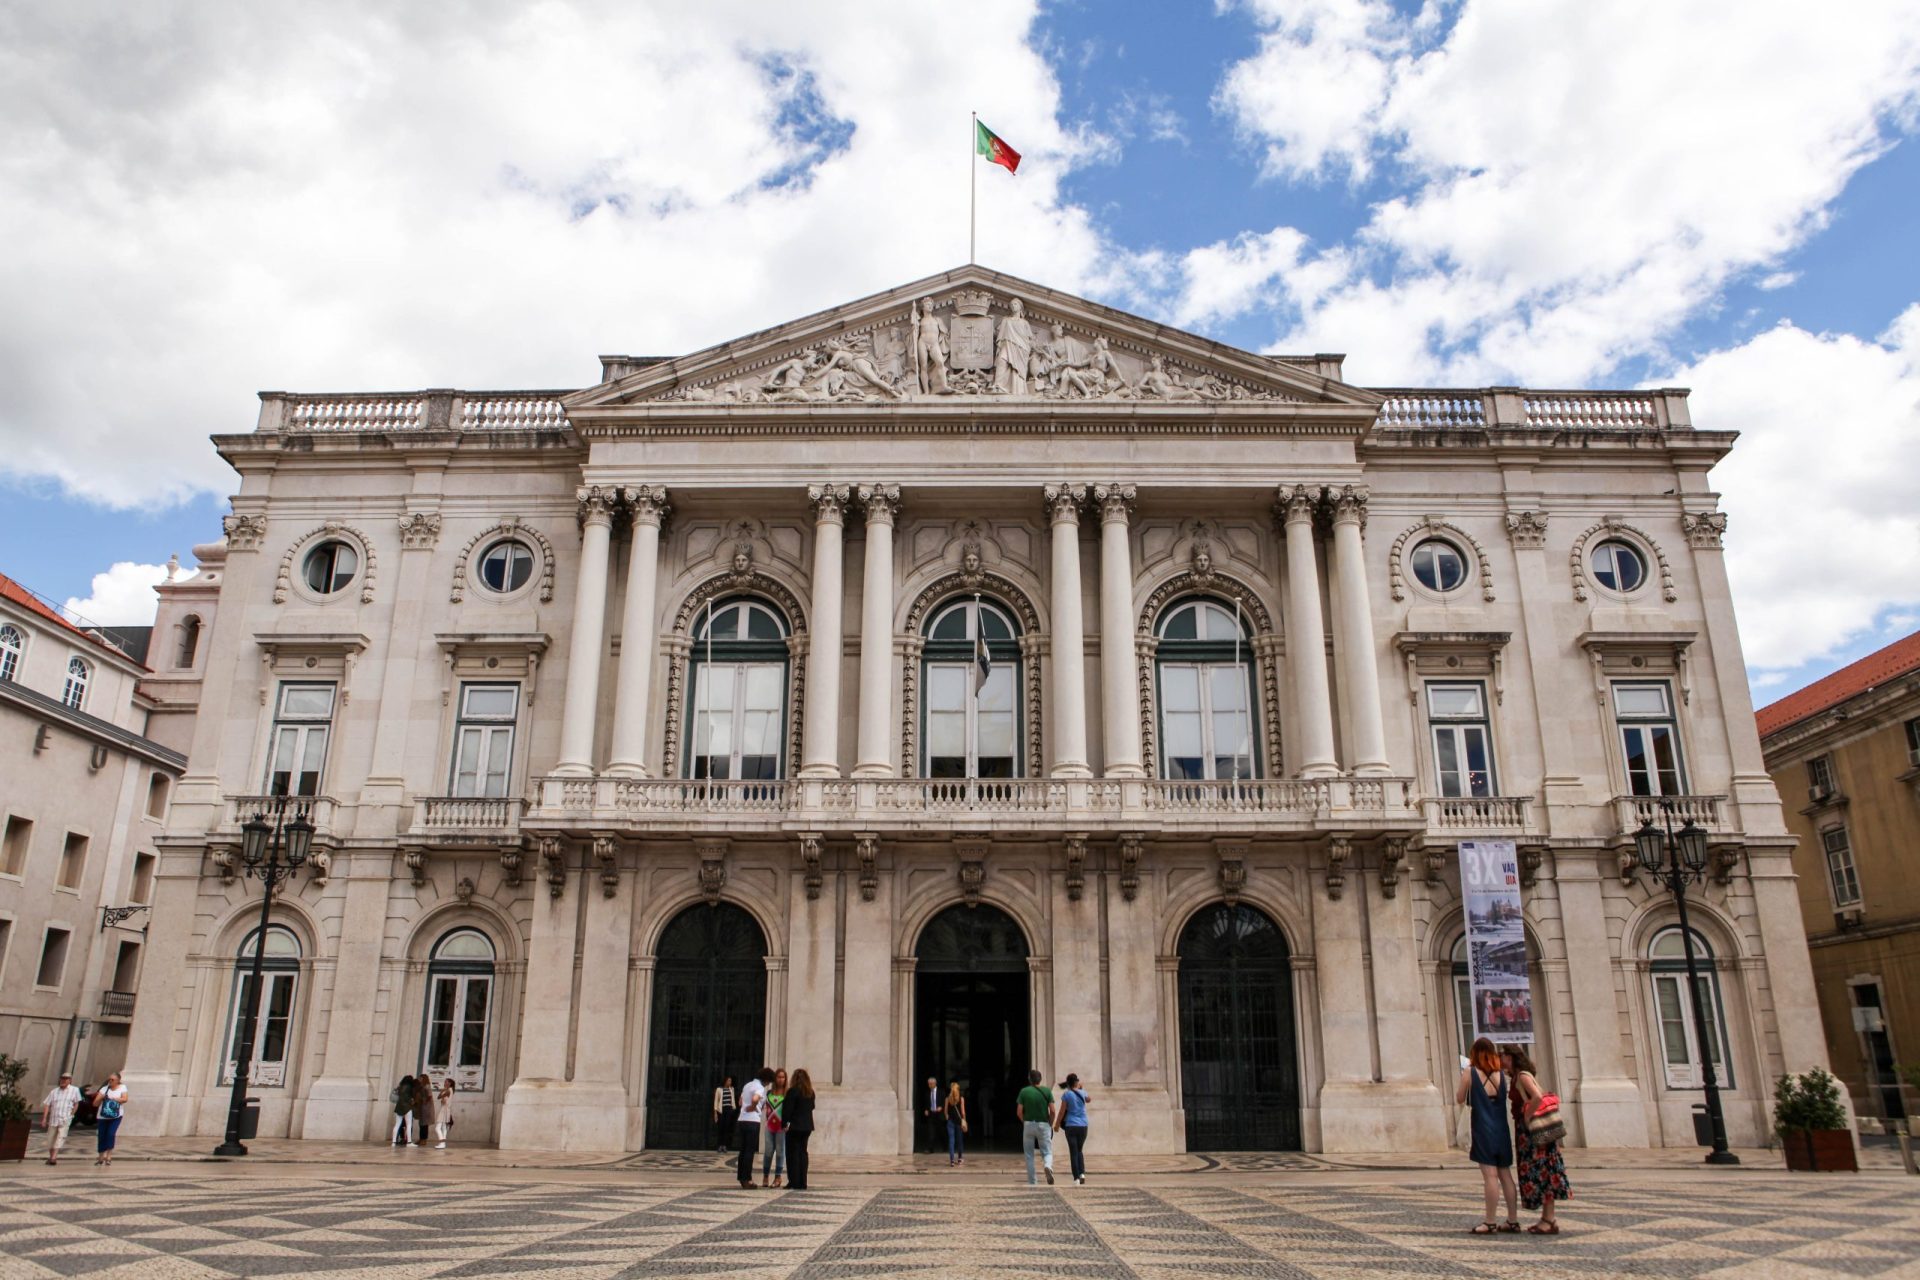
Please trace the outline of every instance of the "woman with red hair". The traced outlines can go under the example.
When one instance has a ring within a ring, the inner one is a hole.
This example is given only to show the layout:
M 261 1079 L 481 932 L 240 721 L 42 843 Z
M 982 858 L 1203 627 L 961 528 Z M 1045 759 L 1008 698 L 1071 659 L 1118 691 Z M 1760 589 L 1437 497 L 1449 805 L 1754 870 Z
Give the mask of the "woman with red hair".
M 1498 1048 L 1483 1036 L 1472 1044 L 1469 1064 L 1462 1072 L 1456 1092 L 1456 1102 L 1470 1107 L 1472 1140 L 1469 1156 L 1481 1169 L 1484 1194 L 1484 1214 L 1482 1222 L 1472 1229 L 1472 1234 L 1517 1233 L 1520 1229 L 1517 1213 L 1517 1189 L 1513 1173 L 1513 1138 L 1507 1122 L 1509 1081 Z M 1495 1217 L 1500 1196 L 1504 1195 L 1508 1218 L 1502 1224 Z

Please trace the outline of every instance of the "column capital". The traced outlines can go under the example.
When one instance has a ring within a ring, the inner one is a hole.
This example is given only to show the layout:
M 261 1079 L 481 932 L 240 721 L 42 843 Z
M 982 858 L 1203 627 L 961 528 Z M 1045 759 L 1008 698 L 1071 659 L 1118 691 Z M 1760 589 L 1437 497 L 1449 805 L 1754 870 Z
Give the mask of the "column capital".
M 1137 491 L 1133 484 L 1100 484 L 1093 487 L 1093 501 L 1098 505 L 1104 523 L 1126 523 L 1132 511 Z
M 1297 484 L 1279 486 L 1274 509 L 1277 520 L 1284 526 L 1292 526 L 1296 524 L 1308 524 L 1312 521 L 1322 493 L 1320 486 Z
M 843 524 L 845 512 L 851 498 L 851 489 L 848 485 L 825 484 L 814 484 L 807 487 L 807 501 L 813 509 L 816 524 Z
M 892 524 L 900 509 L 901 503 L 900 486 L 896 484 L 866 484 L 858 487 L 855 494 L 858 502 L 864 510 L 868 524 Z
M 1063 523 L 1078 524 L 1080 507 L 1087 497 L 1087 486 L 1083 484 L 1062 483 L 1043 486 L 1043 501 L 1051 523 L 1057 525 Z
M 1696 549 L 1720 549 L 1728 521 L 1727 514 L 1719 512 L 1682 513 L 1681 526 L 1690 546 Z
M 621 498 L 629 513 L 630 519 L 635 526 L 644 525 L 662 526 L 672 511 L 667 491 L 663 486 L 639 485 L 621 489 Z
M 1506 513 L 1505 522 L 1514 549 L 1540 549 L 1544 547 L 1548 523 L 1548 513 L 1535 510 L 1517 510 Z
M 619 500 L 619 493 L 614 487 L 592 485 L 579 487 L 576 492 L 577 508 L 577 519 L 583 526 L 597 523 L 610 526 L 613 511 Z
M 1332 509 L 1332 524 L 1337 525 L 1354 522 L 1363 532 L 1366 524 L 1369 489 L 1363 485 L 1344 485 L 1327 488 L 1326 497 Z

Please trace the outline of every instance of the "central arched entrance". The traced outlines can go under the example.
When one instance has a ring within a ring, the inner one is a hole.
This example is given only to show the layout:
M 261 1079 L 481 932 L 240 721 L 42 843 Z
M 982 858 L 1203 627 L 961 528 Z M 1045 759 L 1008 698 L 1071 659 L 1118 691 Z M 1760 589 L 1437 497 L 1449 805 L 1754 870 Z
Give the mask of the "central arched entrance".
M 1299 1150 L 1301 1146 L 1299 1089 L 1290 954 L 1284 934 L 1271 918 L 1248 905 L 1220 903 L 1200 909 L 1181 933 L 1178 950 L 1182 1091 L 1188 1150 Z
M 935 916 L 922 931 L 916 948 L 915 1005 L 915 1075 L 912 1083 L 917 1147 L 924 1145 L 926 1080 L 937 1079 L 943 1092 L 951 1081 L 958 1080 L 967 1100 L 970 1146 L 1017 1150 L 1021 1131 L 1012 1118 L 1013 1101 L 1031 1065 L 1030 982 L 1027 939 L 1018 924 L 1006 913 L 989 905 L 954 905 Z
M 713 1091 L 730 1074 L 738 1086 L 764 1065 L 767 975 L 765 934 L 750 914 L 738 906 L 723 903 L 691 906 L 674 917 L 663 930 L 656 949 L 646 1091 L 646 1144 L 647 1148 L 710 1149 L 716 1144 L 712 1115 Z

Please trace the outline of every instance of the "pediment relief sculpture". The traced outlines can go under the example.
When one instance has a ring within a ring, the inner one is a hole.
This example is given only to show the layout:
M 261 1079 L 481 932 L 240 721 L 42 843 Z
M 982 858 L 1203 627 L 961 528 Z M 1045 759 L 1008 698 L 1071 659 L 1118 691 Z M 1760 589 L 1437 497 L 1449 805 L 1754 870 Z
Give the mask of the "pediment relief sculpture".
M 1055 318 L 1030 315 L 1023 300 L 974 287 L 913 300 L 906 311 L 778 354 L 748 370 L 733 369 L 665 392 L 656 399 L 729 404 L 829 404 L 922 401 L 955 396 L 1074 401 L 1196 402 L 1295 401 L 1301 397 L 1170 357 Z

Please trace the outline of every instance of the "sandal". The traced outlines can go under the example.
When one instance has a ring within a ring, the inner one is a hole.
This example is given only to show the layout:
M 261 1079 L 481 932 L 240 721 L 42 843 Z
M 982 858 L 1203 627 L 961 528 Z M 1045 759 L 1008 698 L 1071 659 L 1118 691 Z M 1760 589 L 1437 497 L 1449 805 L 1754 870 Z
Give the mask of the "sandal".
M 1478 1236 L 1487 1236 L 1497 1233 L 1499 1229 L 1496 1223 L 1484 1221 L 1471 1229 L 1470 1234 Z
M 1556 1235 L 1560 1233 L 1557 1221 L 1540 1221 L 1526 1228 L 1527 1233 L 1538 1235 Z
M 1505 1234 L 1520 1233 L 1522 1229 L 1520 1223 L 1516 1220 L 1508 1220 L 1499 1226 L 1499 1232 Z

